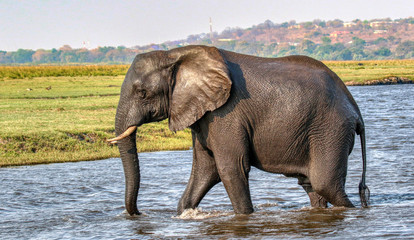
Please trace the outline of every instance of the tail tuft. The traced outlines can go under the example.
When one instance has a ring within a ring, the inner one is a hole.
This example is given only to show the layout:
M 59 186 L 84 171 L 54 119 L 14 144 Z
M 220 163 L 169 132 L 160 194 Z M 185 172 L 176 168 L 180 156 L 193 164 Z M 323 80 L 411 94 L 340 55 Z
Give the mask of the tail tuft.
M 369 203 L 370 195 L 370 191 L 368 187 L 367 187 L 363 181 L 361 181 L 359 185 L 359 194 L 361 202 L 362 207 L 367 208 Z

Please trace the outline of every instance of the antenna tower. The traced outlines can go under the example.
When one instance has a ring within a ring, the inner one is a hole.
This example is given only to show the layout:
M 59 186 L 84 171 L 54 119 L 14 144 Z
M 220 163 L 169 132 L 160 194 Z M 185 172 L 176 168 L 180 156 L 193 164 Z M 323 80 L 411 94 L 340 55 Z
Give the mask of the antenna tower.
M 211 21 L 209 21 L 210 25 L 210 39 L 213 44 L 213 28 L 212 19 L 211 16 L 209 20 Z

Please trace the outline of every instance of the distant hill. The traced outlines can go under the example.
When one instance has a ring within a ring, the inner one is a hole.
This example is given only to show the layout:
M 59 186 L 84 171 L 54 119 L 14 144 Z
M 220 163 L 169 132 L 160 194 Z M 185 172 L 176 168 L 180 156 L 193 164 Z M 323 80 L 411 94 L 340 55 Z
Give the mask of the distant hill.
M 190 35 L 186 39 L 129 48 L 121 46 L 117 47 L 100 47 L 96 49 L 74 49 L 66 45 L 58 49 L 46 50 L 40 49 L 35 51 L 20 49 L 15 52 L 0 51 L 0 64 L 7 64 L 82 63 L 130 63 L 136 54 L 156 50 L 166 50 L 192 44 L 213 45 L 224 49 L 241 53 L 267 57 L 278 57 L 297 54 L 310 56 L 320 60 L 362 60 L 385 59 L 414 59 L 414 17 L 396 20 L 386 19 L 361 20 L 357 19 L 350 22 L 344 22 L 338 19 L 330 21 L 314 20 L 310 22 L 297 23 L 293 21 L 277 24 L 269 20 L 246 29 L 236 28 L 229 28 L 220 33 Z

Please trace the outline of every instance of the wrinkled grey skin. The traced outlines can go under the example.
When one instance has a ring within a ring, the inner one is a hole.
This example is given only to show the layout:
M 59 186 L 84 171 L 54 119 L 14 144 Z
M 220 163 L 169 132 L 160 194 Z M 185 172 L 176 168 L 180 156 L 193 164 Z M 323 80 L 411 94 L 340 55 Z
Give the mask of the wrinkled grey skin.
M 191 127 L 193 139 L 193 167 L 187 187 L 178 204 L 178 215 L 188 208 L 196 208 L 204 196 L 214 186 L 222 180 L 236 214 L 248 214 L 253 212 L 248 179 L 251 166 L 269 172 L 278 173 L 297 178 L 299 183 L 308 194 L 313 207 L 327 207 L 327 202 L 337 206 L 353 207 L 345 192 L 348 156 L 353 149 L 355 133 L 361 135 L 363 155 L 363 169 L 360 192 L 362 206 L 367 206 L 365 178 L 366 164 L 364 126 L 360 111 L 353 98 L 339 77 L 320 62 L 304 56 L 293 56 L 281 58 L 262 58 L 235 53 L 204 46 L 190 46 L 167 51 L 158 51 L 137 55 L 125 77 L 116 116 L 116 134 L 120 135 L 130 126 L 139 126 L 145 123 L 169 119 L 169 127 L 173 132 Z M 137 197 L 140 181 L 140 174 L 135 132 L 118 142 L 126 179 L 126 191 L 125 200 L 128 213 L 132 215 L 139 214 L 137 207 Z

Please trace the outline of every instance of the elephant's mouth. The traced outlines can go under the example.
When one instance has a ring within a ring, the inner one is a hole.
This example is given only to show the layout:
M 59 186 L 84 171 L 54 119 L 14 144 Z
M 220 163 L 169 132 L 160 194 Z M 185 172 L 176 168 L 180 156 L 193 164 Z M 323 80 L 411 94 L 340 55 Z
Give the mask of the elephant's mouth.
M 109 139 L 106 141 L 112 144 L 114 144 L 118 142 L 118 141 L 123 139 L 127 137 L 133 133 L 137 128 L 137 126 L 130 126 L 128 129 L 118 136 L 114 138 L 110 139 Z

